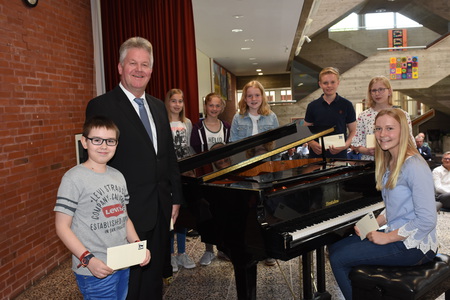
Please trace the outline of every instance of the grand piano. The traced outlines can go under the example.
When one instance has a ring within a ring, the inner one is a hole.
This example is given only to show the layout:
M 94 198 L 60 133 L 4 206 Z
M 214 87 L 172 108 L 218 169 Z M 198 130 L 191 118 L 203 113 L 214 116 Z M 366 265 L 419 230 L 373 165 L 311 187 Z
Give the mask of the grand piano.
M 286 261 L 296 257 L 302 256 L 303 299 L 331 299 L 330 293 L 326 292 L 324 246 L 336 241 L 352 232 L 354 223 L 369 212 L 380 211 L 384 206 L 380 194 L 375 188 L 374 163 L 369 161 L 316 158 L 317 159 L 280 160 L 281 154 L 288 149 L 333 133 L 334 128 L 305 127 L 296 122 L 178 161 L 182 173 L 183 191 L 187 204 L 180 212 L 179 222 L 190 228 L 196 228 L 199 232 L 203 242 L 214 244 L 229 256 L 234 268 L 238 299 L 256 299 L 257 262 L 269 257 Z M 311 269 L 314 251 L 316 258 L 317 274 L 316 293 L 312 288 Z

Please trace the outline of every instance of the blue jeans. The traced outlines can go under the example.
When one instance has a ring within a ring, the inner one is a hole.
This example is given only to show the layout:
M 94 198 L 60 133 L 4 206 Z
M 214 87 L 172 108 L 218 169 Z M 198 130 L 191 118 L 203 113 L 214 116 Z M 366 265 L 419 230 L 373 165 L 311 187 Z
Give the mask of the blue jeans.
M 345 298 L 351 300 L 352 296 L 351 280 L 349 278 L 349 274 L 353 266 L 364 265 L 406 266 L 420 265 L 433 260 L 436 253 L 430 250 L 425 254 L 420 250 L 415 248 L 407 249 L 402 241 L 395 242 L 384 245 L 378 245 L 371 242 L 367 239 L 361 240 L 359 236 L 355 235 L 351 235 L 333 244 L 328 246 L 330 263 L 337 282 Z
M 173 255 L 174 251 L 174 235 L 176 232 L 177 238 L 177 253 L 181 254 L 186 252 L 185 251 L 186 241 L 186 237 L 187 229 L 185 228 L 179 228 L 175 227 L 175 228 L 171 233 L 171 238 L 170 242 L 171 252 Z
M 119 270 L 115 272 L 111 275 L 106 277 L 107 278 L 100 279 L 94 276 L 88 276 L 76 274 L 75 273 L 78 286 L 80 290 L 83 295 L 84 300 L 104 299 L 117 300 L 125 300 L 128 293 L 129 271 L 128 267 L 127 269 Z

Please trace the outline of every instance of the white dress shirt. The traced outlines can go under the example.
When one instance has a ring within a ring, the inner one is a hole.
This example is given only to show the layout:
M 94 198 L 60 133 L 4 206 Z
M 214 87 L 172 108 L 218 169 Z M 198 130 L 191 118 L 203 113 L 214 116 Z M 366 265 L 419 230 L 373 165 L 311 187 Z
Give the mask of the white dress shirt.
M 140 97 L 136 97 L 131 93 L 127 90 L 124 87 L 120 82 L 119 85 L 121 89 L 122 89 L 133 106 L 135 110 L 139 117 L 139 105 L 133 100 L 136 98 L 140 98 L 144 99 L 143 103 L 148 115 L 152 133 L 152 139 L 155 151 L 157 154 L 158 145 L 157 141 L 156 126 L 152 115 L 147 102 L 146 100 L 145 93 Z
M 441 194 L 450 193 L 450 172 L 445 167 L 441 165 L 441 166 L 435 168 L 432 173 L 433 173 L 433 178 L 435 187 L 435 191 L 437 194 Z

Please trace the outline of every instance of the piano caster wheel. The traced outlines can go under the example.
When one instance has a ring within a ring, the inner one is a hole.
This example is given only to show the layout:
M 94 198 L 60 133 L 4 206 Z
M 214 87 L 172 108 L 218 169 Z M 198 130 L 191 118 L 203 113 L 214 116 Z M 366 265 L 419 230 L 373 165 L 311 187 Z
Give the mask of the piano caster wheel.
M 320 293 L 318 292 L 314 294 L 314 296 L 313 300 L 331 300 L 331 294 L 329 294 L 329 293 L 325 291 L 325 292 Z

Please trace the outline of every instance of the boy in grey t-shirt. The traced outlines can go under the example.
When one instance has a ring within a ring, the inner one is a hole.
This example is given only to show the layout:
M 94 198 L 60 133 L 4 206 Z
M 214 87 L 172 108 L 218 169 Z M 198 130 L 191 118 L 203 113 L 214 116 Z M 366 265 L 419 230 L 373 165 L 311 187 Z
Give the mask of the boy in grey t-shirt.
M 102 298 L 117 299 L 125 299 L 128 291 L 129 268 L 115 271 L 106 265 L 106 251 L 108 247 L 117 246 L 140 240 L 126 211 L 129 197 L 124 176 L 117 170 L 107 165 L 108 161 L 114 156 L 119 136 L 119 131 L 116 125 L 110 119 L 103 117 L 93 117 L 84 124 L 83 131 L 82 144 L 88 153 L 87 161 L 74 167 L 65 173 L 61 181 L 54 210 L 56 212 L 55 221 L 57 235 L 72 253 L 72 268 L 75 273 L 78 285 L 84 297 L 88 299 Z M 150 260 L 150 253 L 148 249 L 146 257 L 141 266 L 148 264 Z

